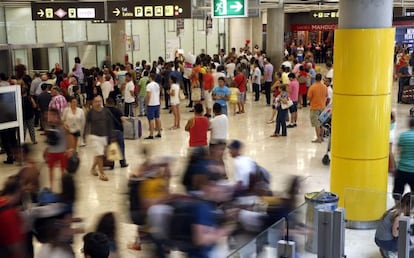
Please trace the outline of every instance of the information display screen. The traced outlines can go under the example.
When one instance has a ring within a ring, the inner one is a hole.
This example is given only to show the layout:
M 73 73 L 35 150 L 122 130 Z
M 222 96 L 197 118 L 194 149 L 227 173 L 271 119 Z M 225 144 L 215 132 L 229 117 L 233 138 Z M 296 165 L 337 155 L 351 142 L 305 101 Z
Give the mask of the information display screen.
M 0 123 L 4 123 L 13 122 L 17 121 L 17 115 L 16 104 L 15 93 L 13 92 L 2 92 L 4 93 L 0 93 Z

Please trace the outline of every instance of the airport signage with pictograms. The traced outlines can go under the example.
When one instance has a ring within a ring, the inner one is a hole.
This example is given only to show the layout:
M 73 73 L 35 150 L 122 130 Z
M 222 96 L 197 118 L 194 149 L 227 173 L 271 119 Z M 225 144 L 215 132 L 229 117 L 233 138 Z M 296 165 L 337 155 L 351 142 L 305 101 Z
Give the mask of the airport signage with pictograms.
M 104 2 L 56 2 L 40 3 L 32 2 L 31 5 L 32 16 L 32 20 L 105 20 L 105 11 Z
M 183 0 L 179 1 L 175 0 L 139 0 L 135 1 L 107 1 L 107 20 L 142 19 L 176 19 L 191 18 L 191 0 Z
M 313 19 L 325 19 L 329 18 L 334 19 L 338 19 L 339 17 L 339 11 L 337 10 L 333 10 L 329 11 L 319 11 L 311 12 L 310 14 Z
M 212 0 L 212 11 L 213 17 L 218 18 L 229 18 L 244 17 L 248 17 L 248 1 L 246 0 Z

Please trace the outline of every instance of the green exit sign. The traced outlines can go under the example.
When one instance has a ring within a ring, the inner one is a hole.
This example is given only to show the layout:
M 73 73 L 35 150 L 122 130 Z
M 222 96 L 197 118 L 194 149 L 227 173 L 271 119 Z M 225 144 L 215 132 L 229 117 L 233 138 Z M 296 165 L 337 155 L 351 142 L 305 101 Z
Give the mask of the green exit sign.
M 246 17 L 248 16 L 248 0 L 213 0 L 212 3 L 212 11 L 213 17 L 220 18 Z

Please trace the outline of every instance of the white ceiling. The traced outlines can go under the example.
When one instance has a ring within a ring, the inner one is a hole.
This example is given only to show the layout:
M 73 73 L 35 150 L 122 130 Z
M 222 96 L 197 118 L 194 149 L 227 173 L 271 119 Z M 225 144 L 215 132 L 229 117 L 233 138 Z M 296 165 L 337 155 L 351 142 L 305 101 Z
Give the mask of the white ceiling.
M 318 10 L 327 10 L 338 9 L 339 5 L 339 0 L 259 0 L 260 2 L 259 6 L 251 6 L 251 8 L 259 8 L 263 10 L 265 9 L 278 7 L 279 5 L 283 3 L 285 12 L 289 13 L 296 12 L 306 12 Z M 0 6 L 28 6 L 32 2 L 88 2 L 92 1 L 101 2 L 106 0 L 66 0 L 4 0 L 0 0 Z M 394 0 L 394 7 L 409 7 L 414 8 L 414 0 Z M 199 6 L 200 10 L 210 6 L 210 0 L 205 0 L 207 4 L 204 8 Z

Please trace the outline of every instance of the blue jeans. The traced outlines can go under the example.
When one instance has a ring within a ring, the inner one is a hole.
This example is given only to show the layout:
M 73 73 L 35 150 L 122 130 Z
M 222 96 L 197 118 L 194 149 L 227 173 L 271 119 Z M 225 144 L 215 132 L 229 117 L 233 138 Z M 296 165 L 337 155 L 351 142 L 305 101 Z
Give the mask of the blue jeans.
M 281 128 L 282 130 L 282 136 L 286 136 L 287 135 L 286 118 L 288 114 L 288 109 L 282 109 L 280 105 L 277 110 L 278 112 L 277 111 L 276 123 L 275 134 L 279 134 L 280 130 Z
M 121 160 L 120 161 L 120 165 L 122 165 L 126 163 L 125 154 L 125 144 L 124 139 L 123 132 L 119 130 L 113 130 L 113 135 L 115 136 L 116 140 L 119 145 L 123 159 Z
M 146 110 L 145 103 L 145 96 L 138 95 L 140 96 L 138 96 L 139 110 L 139 115 L 141 116 L 145 115 L 145 108 Z
M 258 101 L 260 96 L 260 85 L 255 83 L 251 84 L 253 85 L 253 91 L 255 94 L 255 101 Z
M 125 101 L 124 106 L 124 115 L 128 117 L 130 116 L 132 117 L 134 116 L 133 112 L 133 108 L 134 102 L 130 103 L 126 103 Z
M 227 110 L 227 105 L 222 105 L 221 108 L 221 113 L 226 115 L 226 117 L 228 113 Z

